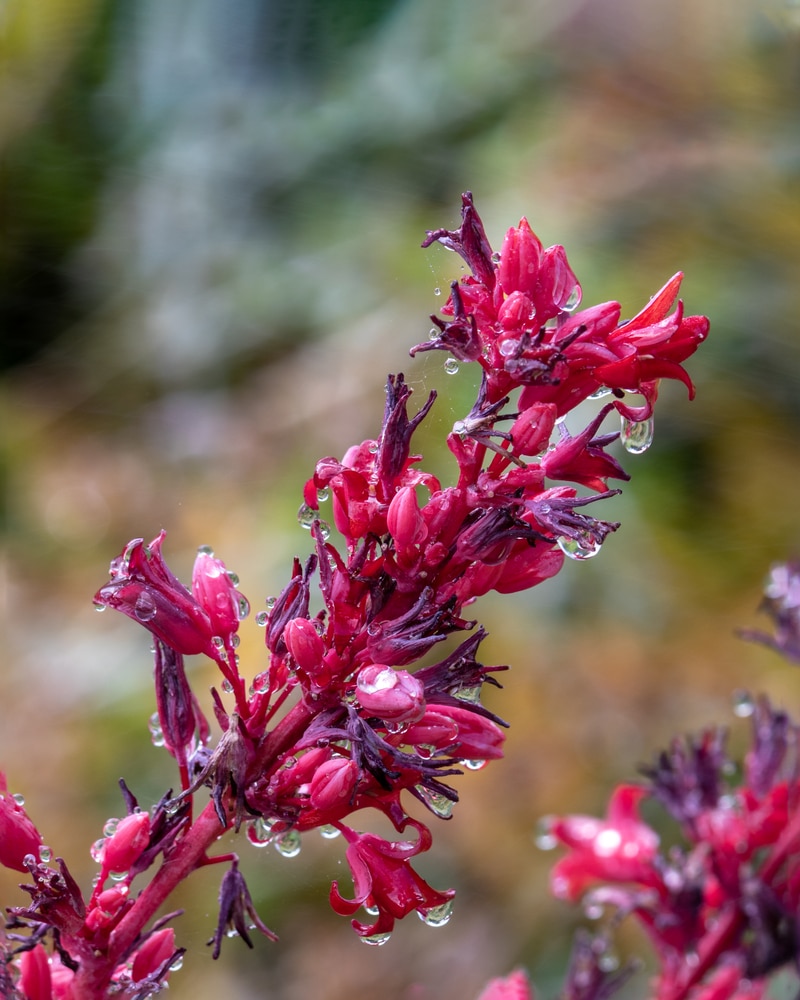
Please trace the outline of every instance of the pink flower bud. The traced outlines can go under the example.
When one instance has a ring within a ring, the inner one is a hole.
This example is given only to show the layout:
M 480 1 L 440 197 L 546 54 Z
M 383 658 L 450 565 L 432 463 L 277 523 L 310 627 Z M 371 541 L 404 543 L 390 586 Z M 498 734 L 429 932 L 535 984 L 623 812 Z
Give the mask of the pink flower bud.
M 428 534 L 428 530 L 419 508 L 415 490 L 412 486 L 406 486 L 399 489 L 390 502 L 387 514 L 387 528 L 394 539 L 397 552 L 402 557 L 417 555 L 415 547 L 424 542 Z
M 511 227 L 506 233 L 501 251 L 501 257 L 498 269 L 498 278 L 506 296 L 517 290 L 530 293 L 535 289 L 539 272 L 539 264 L 543 246 L 531 229 L 527 219 L 522 218 L 518 228 Z
M 21 972 L 19 985 L 26 1000 L 51 1000 L 52 992 L 50 968 L 47 952 L 41 944 L 37 944 L 34 948 L 21 954 L 19 958 L 19 964 Z
M 357 697 L 360 704 L 365 711 L 391 723 L 406 723 L 413 722 L 421 718 L 425 710 L 424 687 L 421 682 L 405 670 L 395 670 L 388 666 L 377 664 L 373 664 L 362 669 L 358 675 L 357 686 Z
M 514 291 L 501 306 L 498 312 L 498 318 L 502 326 L 507 330 L 517 329 L 530 321 L 534 313 L 534 303 L 528 295 L 520 291 Z
M 38 862 L 38 852 L 42 842 L 41 836 L 24 809 L 8 792 L 5 774 L 0 770 L 0 865 L 22 872 L 26 871 L 23 861 L 27 854 L 32 854 Z
M 238 592 L 223 562 L 202 548 L 198 553 L 194 564 L 192 576 L 192 595 L 209 617 L 214 634 L 224 638 L 237 631 L 240 621 L 249 613 L 249 605 L 245 597 Z
M 150 817 L 148 812 L 138 812 L 123 818 L 119 823 L 113 835 L 103 845 L 102 865 L 105 872 L 127 872 L 148 845 L 150 837 Z
M 324 642 L 316 630 L 314 623 L 309 619 L 300 617 L 289 620 L 284 629 L 283 638 L 289 651 L 300 669 L 312 676 L 319 671 L 322 665 L 322 658 L 326 650 Z
M 536 456 L 548 445 L 554 427 L 557 414 L 557 409 L 554 404 L 544 403 L 536 403 L 522 411 L 511 426 L 510 433 L 516 455 Z
M 312 805 L 322 811 L 332 810 L 351 803 L 358 776 L 358 767 L 352 759 L 343 757 L 334 757 L 322 764 L 316 771 L 310 783 L 310 796 Z
M 138 949 L 134 958 L 131 975 L 133 982 L 140 982 L 157 971 L 175 952 L 175 937 L 173 928 L 166 927 L 152 933 Z
M 128 893 L 127 886 L 117 885 L 100 893 L 94 902 L 86 917 L 84 925 L 86 929 L 93 934 L 99 931 L 107 930 L 115 924 L 121 915 L 120 911 L 128 899 Z

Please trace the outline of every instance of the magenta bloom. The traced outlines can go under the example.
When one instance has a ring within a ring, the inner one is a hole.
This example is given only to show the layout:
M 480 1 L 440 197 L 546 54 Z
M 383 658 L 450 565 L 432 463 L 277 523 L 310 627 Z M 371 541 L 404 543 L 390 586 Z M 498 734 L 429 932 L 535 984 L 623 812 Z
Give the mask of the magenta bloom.
M 24 860 L 28 854 L 38 859 L 39 848 L 43 842 L 40 834 L 22 806 L 8 792 L 6 774 L 0 770 L 0 863 L 5 867 L 19 871 L 26 871 Z
M 341 895 L 336 881 L 332 884 L 330 895 L 331 905 L 336 912 L 345 915 L 353 914 L 362 906 L 378 909 L 378 916 L 373 924 L 365 924 L 354 920 L 353 925 L 359 935 L 369 937 L 390 933 L 396 920 L 415 910 L 422 916 L 447 904 L 455 894 L 454 890 L 439 891 L 432 889 L 410 865 L 411 858 L 430 848 L 432 840 L 429 830 L 423 824 L 408 820 L 418 833 L 418 839 L 415 843 L 404 841 L 389 842 L 371 833 L 358 833 L 345 827 L 342 828 L 349 845 L 345 854 L 353 876 L 354 896 L 350 900 Z
M 135 539 L 128 544 L 120 556 L 113 560 L 110 567 L 110 581 L 97 592 L 94 599 L 97 604 L 110 607 L 120 611 L 141 624 L 170 647 L 182 654 L 205 653 L 214 658 L 216 650 L 211 641 L 215 633 L 209 613 L 170 571 L 161 554 L 161 548 L 165 535 L 164 530 L 147 546 L 142 539 Z

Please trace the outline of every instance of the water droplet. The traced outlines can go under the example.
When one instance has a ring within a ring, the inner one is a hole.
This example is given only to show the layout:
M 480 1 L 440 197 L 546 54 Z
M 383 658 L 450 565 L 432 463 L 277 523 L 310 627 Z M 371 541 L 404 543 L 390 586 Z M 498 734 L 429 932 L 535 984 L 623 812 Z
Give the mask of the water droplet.
M 326 502 L 329 498 L 329 487 L 322 487 L 317 490 L 317 498 L 319 502 Z
M 417 911 L 420 918 L 425 924 L 431 927 L 441 927 L 448 923 L 453 912 L 454 905 L 452 900 L 448 900 L 446 903 L 423 912 Z
M 480 702 L 481 685 L 475 685 L 471 686 L 465 686 L 461 687 L 457 690 L 452 692 L 453 696 L 460 701 L 466 702 L 472 704 L 476 704 Z
M 316 530 L 318 536 L 322 541 L 326 541 L 330 537 L 331 529 L 328 523 L 324 521 L 319 521 Z
M 230 927 L 225 931 L 227 939 L 233 939 L 239 936 L 239 932 L 234 927 Z
M 612 389 L 606 386 L 600 386 L 597 390 L 589 395 L 588 399 L 593 400 L 598 400 L 606 397 L 612 394 Z
M 535 843 L 538 848 L 542 850 L 551 850 L 558 846 L 559 841 L 553 832 L 555 817 L 549 815 L 540 818 L 537 824 L 535 839 Z
M 600 550 L 601 544 L 589 531 L 580 533 L 575 537 L 570 537 L 562 536 L 557 539 L 557 544 L 564 554 L 570 558 L 579 561 L 588 559 L 594 557 Z
M 648 419 L 643 421 L 632 421 L 622 416 L 620 440 L 624 448 L 631 454 L 640 454 L 645 452 L 652 443 L 654 431 L 654 420 L 652 416 Z
M 498 349 L 501 356 L 507 358 L 513 356 L 519 347 L 519 340 L 516 338 L 507 338 L 501 342 Z
M 99 864 L 102 863 L 106 842 L 104 838 L 100 838 L 93 843 L 90 849 L 90 855 L 93 861 Z
M 601 903 L 589 901 L 584 906 L 584 912 L 587 919 L 594 920 L 598 920 L 604 915 L 604 908 Z
M 738 690 L 734 692 L 732 700 L 733 714 L 740 718 L 746 718 L 752 716 L 755 709 L 755 704 L 751 695 L 746 691 L 742 690 Z
M 580 284 L 576 283 L 562 308 L 565 312 L 572 312 L 577 308 L 581 301 L 582 297 L 582 290 Z
M 227 571 L 227 575 L 230 581 L 234 587 L 238 587 L 240 584 L 240 579 L 237 573 L 231 571 Z
M 459 370 L 459 363 L 457 359 L 451 357 L 447 359 L 444 363 L 444 371 L 448 374 L 456 374 Z
M 387 943 L 391 936 L 390 932 L 385 932 L 383 933 L 379 933 L 359 938 L 363 943 L 367 945 L 379 947 Z
M 152 596 L 144 590 L 137 598 L 134 607 L 134 613 L 138 621 L 145 623 L 150 621 L 156 616 L 157 610 L 156 603 Z
M 441 288 L 439 287 L 435 287 L 434 290 L 434 295 L 439 296 L 441 295 Z
M 377 917 L 380 912 L 379 907 L 375 905 L 370 905 L 364 904 L 363 908 L 366 914 L 372 917 Z
M 250 614 L 250 606 L 249 602 L 245 596 L 241 594 L 237 594 L 237 613 L 239 620 L 244 620 Z
M 240 636 L 235 633 L 229 636 L 229 645 L 234 649 L 239 647 L 240 643 Z
M 151 740 L 154 746 L 159 747 L 164 746 L 165 742 L 158 712 L 154 712 L 150 717 L 148 721 L 148 726 L 151 736 Z
M 175 958 L 168 968 L 172 971 L 178 971 L 182 968 L 184 961 L 184 955 L 180 955 Z
M 109 876 L 112 881 L 118 882 L 122 881 L 128 877 L 128 872 L 123 871 L 121 872 L 110 872 Z
M 274 825 L 274 821 L 261 817 L 254 820 L 247 825 L 247 838 L 253 846 L 260 848 L 267 846 L 273 840 L 272 829 Z
M 93 602 L 94 609 L 99 613 L 103 613 L 106 609 L 106 605 L 98 602 Z
M 298 510 L 297 518 L 300 526 L 307 530 L 310 530 L 318 518 L 318 512 L 312 508 L 307 504 L 303 503 Z
M 224 641 L 222 637 L 218 635 L 214 635 L 211 640 L 212 645 L 218 650 L 224 649 Z
M 265 627 L 269 620 L 269 616 L 268 612 L 262 610 L 256 614 L 255 619 L 254 618 L 256 624 L 261 627 Z
M 619 968 L 619 958 L 611 953 L 607 952 L 599 956 L 598 961 L 598 965 L 601 971 L 606 972 L 612 972 Z
M 233 693 L 233 685 L 229 679 L 225 678 L 222 682 L 221 686 L 224 693 L 230 694 Z
M 25 800 L 24 796 L 20 793 L 14 793 L 11 797 L 16 804 L 21 807 L 25 805 Z
M 214 552 L 213 548 L 209 545 L 200 545 L 197 550 L 197 555 L 203 555 L 208 556 L 214 558 Z
M 52 858 L 52 851 L 50 847 L 44 844 L 40 846 L 38 852 L 40 862 L 45 864 L 49 862 Z
M 478 759 L 465 759 L 460 762 L 467 770 L 476 771 L 482 770 L 486 766 L 487 762 L 486 760 Z
M 455 803 L 444 795 L 434 791 L 422 785 L 416 785 L 415 789 L 419 796 L 436 816 L 444 819 L 448 818 L 452 815 Z
M 274 596 L 268 596 L 265 601 L 265 604 L 268 611 L 272 610 L 277 603 L 277 598 Z
M 107 838 L 113 837 L 116 832 L 120 822 L 119 818 L 112 817 L 106 821 L 103 827 L 103 836 Z
M 320 835 L 325 839 L 331 840 L 340 836 L 340 831 L 334 826 L 326 825 L 319 828 Z
M 289 830 L 278 837 L 274 843 L 276 849 L 283 857 L 290 858 L 296 857 L 300 853 L 302 845 L 301 836 L 299 832 L 295 830 Z

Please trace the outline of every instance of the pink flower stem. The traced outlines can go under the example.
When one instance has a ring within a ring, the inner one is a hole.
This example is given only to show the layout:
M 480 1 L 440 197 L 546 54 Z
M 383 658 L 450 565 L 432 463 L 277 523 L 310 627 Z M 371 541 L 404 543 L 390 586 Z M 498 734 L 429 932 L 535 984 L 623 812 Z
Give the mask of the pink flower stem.
M 105 1000 L 109 984 L 117 966 L 124 958 L 146 925 L 179 884 L 196 869 L 208 863 L 206 852 L 230 826 L 222 827 L 213 802 L 209 802 L 186 833 L 169 853 L 151 882 L 145 887 L 110 936 L 108 947 L 103 955 L 85 954 L 79 955 L 80 966 L 72 985 L 72 1000 Z M 252 771 L 262 771 L 272 766 L 291 747 L 306 728 L 314 713 L 304 702 L 299 702 L 264 739 L 258 749 Z M 75 950 L 84 951 L 77 944 Z

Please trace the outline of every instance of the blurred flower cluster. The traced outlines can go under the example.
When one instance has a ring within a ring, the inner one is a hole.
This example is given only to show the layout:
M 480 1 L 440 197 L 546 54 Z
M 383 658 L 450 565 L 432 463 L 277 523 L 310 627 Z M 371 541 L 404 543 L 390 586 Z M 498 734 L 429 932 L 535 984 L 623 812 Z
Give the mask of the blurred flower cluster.
M 449 818 L 458 795 L 449 778 L 502 757 L 505 723 L 481 704 L 481 689 L 503 666 L 485 666 L 477 657 L 485 631 L 465 614 L 479 596 L 526 590 L 557 574 L 566 558 L 588 559 L 618 525 L 589 514 L 591 504 L 618 493 L 607 482 L 629 478 L 608 448 L 619 438 L 632 454 L 648 448 L 660 378 L 675 378 L 694 390 L 682 365 L 707 335 L 708 320 L 683 313 L 676 274 L 632 320 L 622 322 L 616 301 L 580 310 L 581 289 L 561 246 L 544 249 L 524 219 L 508 231 L 499 254 L 492 251 L 470 194 L 465 194 L 460 229 L 431 231 L 423 246 L 437 241 L 463 258 L 471 273 L 455 283 L 429 340 L 411 351 L 448 351 L 446 367 L 474 361 L 483 369 L 477 400 L 446 440 L 459 465 L 457 481 L 448 487 L 422 468 L 411 438 L 434 404 L 434 392 L 410 415 L 411 389 L 402 374 L 388 376 L 383 422 L 376 437 L 318 462 L 303 491 L 299 522 L 309 530 L 314 550 L 304 561 L 296 558 L 288 584 L 255 615 L 269 652 L 262 670 L 245 674 L 239 661 L 239 627 L 251 611 L 235 577 L 207 546 L 198 551 L 189 588 L 179 581 L 162 557 L 163 531 L 150 544 L 135 538 L 111 564 L 110 580 L 94 595 L 97 607 L 116 609 L 142 625 L 154 638 L 156 712 L 151 722 L 152 737 L 175 758 L 181 785 L 147 810 L 121 782 L 126 815 L 109 823 L 91 852 L 100 869 L 88 901 L 19 804 L 2 793 L 2 864 L 29 873 L 30 906 L 12 909 L 4 945 L 16 957 L 5 969 L 8 997 L 85 1000 L 115 995 L 143 998 L 158 991 L 181 958 L 169 917 L 151 921 L 178 884 L 201 865 L 225 863 L 213 953 L 230 930 L 251 946 L 250 929 L 275 937 L 256 914 L 236 854 L 208 855 L 223 833 L 243 828 L 248 842 L 294 856 L 307 830 L 343 838 L 353 891 L 333 882 L 329 900 L 368 944 L 384 944 L 398 919 L 414 912 L 433 927 L 448 920 L 455 891 L 430 887 L 413 865 L 432 845 L 431 828 L 409 809 L 419 803 L 434 818 Z M 606 826 L 564 821 L 553 832 L 580 853 L 558 875 L 576 896 L 588 876 L 609 876 L 586 861 L 609 830 L 628 865 L 654 863 L 657 842 L 635 816 L 640 790 L 622 789 Z M 220 671 L 211 706 L 221 734 L 216 738 L 187 677 L 184 658 L 195 653 L 209 658 Z M 599 949 L 584 940 L 574 954 L 575 982 L 593 980 Z M 395 829 L 395 840 L 359 828 L 366 810 L 375 810 Z M 569 431 L 566 417 L 586 400 L 598 400 L 585 428 Z M 771 789 L 779 767 L 757 766 Z M 131 883 L 146 871 L 151 880 L 136 894 Z M 657 773 L 663 785 L 679 753 Z M 602 426 L 616 410 L 622 430 Z M 442 654 L 431 653 L 453 636 Z

